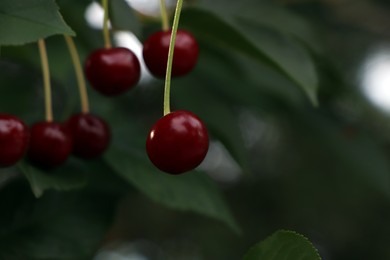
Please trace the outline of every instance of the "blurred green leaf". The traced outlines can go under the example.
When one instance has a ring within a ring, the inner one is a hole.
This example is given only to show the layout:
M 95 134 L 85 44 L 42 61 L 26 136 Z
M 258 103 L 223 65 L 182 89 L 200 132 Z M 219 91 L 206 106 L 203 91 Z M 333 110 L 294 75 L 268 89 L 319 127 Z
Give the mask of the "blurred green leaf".
M 46 190 L 51 189 L 60 190 L 65 191 L 83 187 L 87 182 L 86 168 L 86 164 L 77 161 L 72 159 L 60 167 L 49 171 L 45 171 L 37 168 L 33 166 L 25 160 L 21 161 L 18 165 L 19 169 L 23 172 L 30 184 L 32 190 L 34 194 L 37 198 L 41 197 Z
M 186 78 L 180 81 L 174 91 L 175 97 L 175 103 L 180 108 L 189 110 L 197 114 L 206 124 L 208 129 L 215 138 L 222 142 L 245 173 L 250 172 L 248 157 L 248 151 L 245 146 L 239 123 L 237 114 L 233 107 L 222 97 L 213 91 L 211 86 L 214 82 L 209 78 L 198 74 L 194 77 L 198 78 L 195 82 L 192 78 Z M 206 104 L 208 106 L 200 105 L 200 101 L 202 104 Z
M 239 233 L 239 228 L 215 184 L 204 174 L 197 172 L 192 172 L 176 176 L 170 175 L 162 172 L 157 169 L 140 156 L 127 150 L 116 147 L 113 147 L 104 155 L 107 162 L 117 173 L 128 181 L 138 189 L 157 202 L 172 208 L 185 211 L 193 211 L 224 222 L 235 231 Z
M 36 93 L 36 86 L 40 79 L 36 72 L 29 67 L 15 62 L 8 62 L 4 56 L 0 62 L 0 78 L 2 93 L 0 96 L 0 111 L 17 115 L 28 122 L 36 117 L 41 116 L 40 111 L 33 110 Z M 24 54 L 21 50 L 19 53 Z M 19 76 L 23 74 L 23 77 Z
M 1 191 L 0 206 L 5 211 L 0 217 L 0 259 L 28 259 L 35 260 L 54 259 L 59 260 L 80 259 L 92 259 L 100 243 L 112 220 L 116 199 L 108 194 L 82 191 L 72 192 L 49 192 L 39 199 L 35 199 L 25 186 L 19 182 L 13 184 Z
M 298 115 L 289 114 L 289 118 L 294 120 L 294 124 L 301 136 L 305 136 L 306 143 L 308 139 L 312 149 L 321 149 L 320 151 L 326 153 L 331 159 L 335 166 L 344 169 L 346 174 L 350 174 L 350 178 L 359 178 L 376 190 L 381 192 L 390 198 L 390 167 L 388 159 L 382 146 L 372 137 L 362 132 L 357 128 L 341 126 L 329 119 L 319 114 L 313 113 L 302 112 Z
M 321 258 L 318 253 L 318 252 L 312 244 L 307 238 L 302 235 L 295 232 L 291 231 L 280 230 L 275 233 L 250 249 L 248 253 L 244 256 L 243 260 L 299 260 L 321 260 Z
M 245 35 L 249 35 L 249 38 L 255 43 L 257 47 L 265 52 L 277 65 L 286 76 L 300 87 L 310 100 L 314 106 L 318 105 L 317 93 L 318 87 L 318 81 L 316 69 L 312 59 L 308 52 L 299 42 L 292 38 L 282 34 L 280 32 L 266 29 L 262 30 L 254 23 L 248 20 L 243 19 L 239 21 L 238 26 Z
M 0 82 L 2 89 L 2 94 L 0 97 L 0 110 L 9 113 L 17 115 L 29 124 L 42 120 L 44 113 L 44 101 L 42 75 L 39 58 L 37 45 L 31 44 L 22 47 L 18 46 L 10 46 L 4 47 L 4 53 L 3 60 L 0 61 Z M 65 75 L 60 80 L 56 74 L 57 78 L 51 77 L 54 119 L 58 120 L 60 115 L 68 112 L 67 116 L 69 116 L 69 111 L 74 106 L 72 102 L 78 96 L 73 93 L 77 85 L 68 88 L 64 81 Z M 63 37 L 56 37 L 47 42 L 47 48 L 53 50 L 52 46 L 57 47 L 58 51 L 55 55 L 49 55 L 50 67 L 51 76 L 55 76 L 55 71 L 63 69 L 68 62 L 56 62 L 57 60 L 68 61 L 68 53 L 63 51 L 64 45 L 59 45 L 58 40 L 63 44 Z M 61 52 L 61 56 L 56 54 Z M 31 64 L 36 62 L 38 64 Z
M 20 45 L 36 41 L 42 38 L 57 34 L 62 34 L 75 35 L 71 28 L 67 26 L 59 12 L 56 3 L 52 0 L 2 0 L 0 3 L 0 45 Z
M 239 1 L 231 1 L 228 6 L 225 0 L 217 0 L 211 1 L 203 0 L 199 0 L 199 6 L 208 10 L 211 10 L 229 20 L 233 23 L 242 18 L 248 18 L 259 26 L 269 28 L 287 35 L 290 35 L 304 41 L 306 44 L 315 49 L 321 49 L 321 44 L 318 40 L 318 33 L 315 27 L 303 16 L 296 14 L 292 8 L 287 4 L 283 4 L 273 1 L 243 0 Z
M 318 81 L 314 65 L 309 55 L 303 47 L 295 40 L 277 31 L 262 27 L 248 19 L 225 19 L 210 11 L 194 8 L 184 10 L 181 22 L 204 41 L 214 45 L 230 49 L 241 53 L 261 62 L 266 64 L 275 70 L 281 73 L 292 81 L 301 88 L 311 101 L 313 105 L 318 105 L 318 101 L 316 96 Z
M 129 31 L 138 36 L 140 36 L 141 31 L 141 27 L 140 23 L 131 7 L 129 5 L 125 0 L 111 0 L 113 1 L 109 1 L 110 7 L 110 19 L 114 29 L 117 30 L 124 30 Z

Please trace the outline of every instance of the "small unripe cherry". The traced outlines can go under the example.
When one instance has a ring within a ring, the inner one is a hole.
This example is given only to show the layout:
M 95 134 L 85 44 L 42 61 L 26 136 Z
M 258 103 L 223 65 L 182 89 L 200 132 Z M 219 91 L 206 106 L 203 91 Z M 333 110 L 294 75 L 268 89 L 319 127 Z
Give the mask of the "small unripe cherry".
M 203 122 L 196 115 L 189 111 L 179 110 L 170 113 L 159 119 L 151 129 L 147 138 L 146 145 L 146 150 L 150 160 L 154 165 L 162 171 L 172 174 L 180 174 L 191 170 L 197 167 L 203 160 L 207 153 L 209 145 L 209 140 L 207 130 Z

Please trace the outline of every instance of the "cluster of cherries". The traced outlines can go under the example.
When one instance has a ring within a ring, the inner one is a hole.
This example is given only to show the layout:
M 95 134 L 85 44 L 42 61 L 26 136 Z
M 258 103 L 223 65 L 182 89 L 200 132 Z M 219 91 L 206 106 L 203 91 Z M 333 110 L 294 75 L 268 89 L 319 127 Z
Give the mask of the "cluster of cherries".
M 11 166 L 23 157 L 26 152 L 29 159 L 32 163 L 42 168 L 52 168 L 61 164 L 68 158 L 71 153 L 78 157 L 85 159 L 95 158 L 101 154 L 108 147 L 110 139 L 110 130 L 107 124 L 101 119 L 95 115 L 82 113 L 72 115 L 65 123 L 60 123 L 48 121 L 44 121 L 33 124 L 30 128 L 21 120 L 15 116 L 7 114 L 0 114 L 0 166 L 5 167 Z
M 127 91 L 136 85 L 139 81 L 141 72 L 140 67 L 140 63 L 136 55 L 130 49 L 119 47 L 114 48 L 104 48 L 96 50 L 90 54 L 86 62 L 85 71 L 87 77 L 93 88 L 102 94 L 108 96 L 114 96 L 119 95 Z M 169 46 L 171 34 L 171 30 L 166 31 L 160 31 L 151 35 L 144 43 L 143 54 L 144 61 L 149 71 L 157 78 L 164 78 L 166 73 Z M 187 75 L 195 66 L 198 58 L 199 48 L 196 40 L 192 34 L 184 30 L 178 30 L 175 43 L 172 70 L 172 77 Z
M 162 171 L 173 174 L 179 174 L 193 169 L 201 163 L 206 155 L 209 143 L 206 127 L 196 115 L 188 111 L 181 110 L 170 113 L 158 120 L 151 129 L 147 139 L 146 146 L 147 154 L 154 165 Z M 112 96 L 122 94 L 138 83 L 140 76 L 140 64 L 134 53 L 126 48 L 107 48 L 97 50 L 90 55 L 86 63 L 86 75 L 92 86 L 103 95 Z M 143 59 L 149 71 L 157 78 L 164 78 L 166 73 L 171 30 L 155 32 L 145 41 L 143 51 Z M 195 66 L 198 58 L 199 48 L 196 40 L 192 34 L 184 30 L 177 30 L 172 68 L 172 77 L 183 76 L 191 71 Z
M 107 149 L 110 141 L 110 128 L 104 120 L 90 113 L 79 113 L 72 116 L 64 123 L 60 123 L 49 121 L 35 123 L 29 128 L 21 120 L 14 116 L 6 114 L 0 115 L 0 166 L 5 167 L 15 164 L 27 152 L 28 159 L 34 164 L 43 168 L 52 168 L 64 163 L 71 153 L 80 158 L 87 159 L 98 157 Z M 188 111 L 181 110 L 172 112 L 161 118 L 151 129 L 146 142 L 147 154 L 154 165 L 162 171 L 173 174 L 179 174 L 191 170 L 200 164 L 206 155 L 209 143 L 206 127 L 196 115 Z M 140 62 L 133 52 L 127 48 L 113 47 L 98 49 L 90 54 L 85 64 L 85 74 L 92 87 L 105 96 L 115 96 L 125 92 L 137 84 L 140 78 Z M 166 31 L 160 31 L 150 36 L 144 43 L 143 56 L 146 66 L 153 75 L 159 78 L 163 78 L 166 72 L 171 30 Z M 172 77 L 185 75 L 193 69 L 197 61 L 199 49 L 196 40 L 190 32 L 178 29 L 176 38 L 172 68 Z

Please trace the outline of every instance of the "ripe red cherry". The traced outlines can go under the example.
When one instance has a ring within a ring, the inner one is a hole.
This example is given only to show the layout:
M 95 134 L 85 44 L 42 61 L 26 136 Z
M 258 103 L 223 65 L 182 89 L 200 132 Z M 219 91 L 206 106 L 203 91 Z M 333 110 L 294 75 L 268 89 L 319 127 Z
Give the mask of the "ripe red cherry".
M 137 84 L 140 78 L 140 64 L 138 59 L 133 52 L 126 48 L 119 47 L 117 48 L 99 49 L 92 52 L 86 60 L 85 69 L 86 76 L 93 88 L 102 94 L 108 96 L 113 96 L 121 94 L 125 92 Z
M 28 151 L 28 157 L 32 163 L 43 168 L 52 168 L 61 164 L 65 162 L 72 150 L 72 141 L 70 132 L 67 127 L 62 124 L 53 122 L 38 122 L 31 126 L 30 131 L 30 143 Z
M 109 144 L 111 138 L 110 129 L 107 123 L 102 119 L 97 116 L 87 113 L 80 113 L 72 116 L 68 119 L 67 124 L 71 132 L 73 141 L 73 154 L 78 157 L 88 159 L 96 157 L 102 154 L 107 148 Z
M 172 174 L 179 174 L 193 169 L 201 163 L 205 157 L 208 151 L 209 141 L 206 127 L 200 119 L 194 114 L 188 111 L 179 110 L 168 114 L 157 121 L 155 125 L 152 128 L 146 142 L 146 148 L 149 158 L 156 167 L 165 172 Z
M 14 116 L 6 114 L 0 114 L 0 167 L 6 167 L 10 166 L 14 164 L 23 157 L 28 146 L 29 134 L 28 127 L 18 118 Z
M 165 77 L 167 64 L 169 46 L 171 34 L 171 31 L 160 31 L 153 34 L 145 41 L 143 49 L 143 57 L 146 65 L 149 70 L 154 76 L 162 78 Z M 178 30 L 176 38 L 172 68 L 172 75 L 173 77 L 185 75 L 193 69 L 197 62 L 199 52 L 199 48 L 196 40 L 192 34 L 184 30 Z

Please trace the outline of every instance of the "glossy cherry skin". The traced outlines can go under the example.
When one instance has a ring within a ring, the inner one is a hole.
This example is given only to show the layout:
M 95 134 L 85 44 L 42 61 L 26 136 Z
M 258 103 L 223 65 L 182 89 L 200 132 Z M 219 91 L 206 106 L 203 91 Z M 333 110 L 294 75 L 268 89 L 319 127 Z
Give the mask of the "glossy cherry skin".
M 204 124 L 196 115 L 188 111 L 180 110 L 168 114 L 157 121 L 151 129 L 146 142 L 146 150 L 150 160 L 154 165 L 162 171 L 172 174 L 180 174 L 191 170 L 198 166 L 203 160 L 207 153 L 209 145 L 209 140 L 207 130 Z
M 28 151 L 28 157 L 31 162 L 37 166 L 44 168 L 53 168 L 60 165 L 66 161 L 72 151 L 72 140 L 70 132 L 68 128 L 64 125 L 59 123 L 53 122 L 38 122 L 31 126 L 30 131 L 30 143 Z
M 171 34 L 171 31 L 160 31 L 153 34 L 144 42 L 143 53 L 144 62 L 151 73 L 155 76 L 161 78 L 165 77 L 167 64 L 169 46 Z M 195 66 L 197 62 L 199 53 L 199 48 L 196 40 L 192 34 L 184 30 L 178 30 L 176 38 L 172 68 L 172 77 L 182 76 L 190 72 Z
M 86 76 L 92 87 L 103 95 L 110 96 L 120 95 L 136 85 L 140 78 L 141 72 L 139 60 L 133 52 L 127 48 L 117 47 L 118 48 L 98 49 L 91 53 L 87 59 L 85 65 L 85 70 Z
M 78 157 L 85 159 L 89 159 L 94 158 L 99 156 L 106 150 L 109 145 L 111 137 L 110 129 L 107 123 L 102 119 L 95 115 L 88 113 L 79 113 L 71 116 L 67 121 L 67 125 L 71 132 L 73 141 L 73 154 Z
M 0 114 L 0 167 L 6 167 L 10 166 L 14 164 L 23 157 L 26 151 L 28 146 L 29 134 L 28 127 L 18 118 L 12 115 L 4 114 Z

